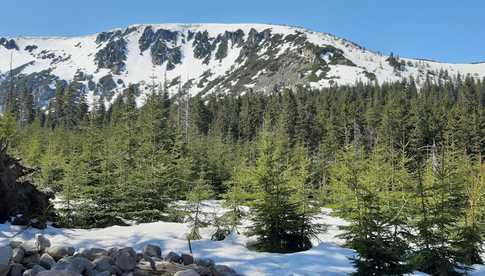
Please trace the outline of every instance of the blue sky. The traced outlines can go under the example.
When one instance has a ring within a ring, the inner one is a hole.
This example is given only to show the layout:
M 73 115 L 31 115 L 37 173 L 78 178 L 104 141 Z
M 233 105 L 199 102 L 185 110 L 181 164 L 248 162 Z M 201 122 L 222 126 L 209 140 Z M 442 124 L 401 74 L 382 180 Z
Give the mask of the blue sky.
M 319 31 L 332 33 L 358 43 L 367 48 L 388 54 L 392 51 L 401 56 L 426 58 L 451 62 L 466 62 L 485 61 L 485 1 L 481 0 L 454 1 L 450 0 L 404 0 L 400 1 L 382 0 L 196 0 L 181 0 L 175 1 L 155 0 L 13 0 L 2 2 L 2 13 L 0 17 L 0 36 L 37 35 L 84 35 L 137 23 L 211 22 L 220 23 L 267 23 L 296 25 Z

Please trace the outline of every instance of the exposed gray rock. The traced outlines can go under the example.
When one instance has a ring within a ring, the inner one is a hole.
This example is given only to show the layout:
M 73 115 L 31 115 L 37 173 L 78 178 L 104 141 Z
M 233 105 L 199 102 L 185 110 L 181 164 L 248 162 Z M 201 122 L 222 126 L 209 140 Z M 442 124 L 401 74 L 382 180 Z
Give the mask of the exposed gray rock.
M 108 276 L 112 275 L 110 271 L 104 271 L 102 272 L 97 272 L 93 275 L 96 276 Z
M 51 269 L 56 263 L 54 259 L 49 254 L 45 253 L 40 257 L 39 263 L 41 266 L 47 269 Z
M 104 48 L 100 50 L 96 53 L 95 60 L 99 68 L 106 68 L 111 70 L 115 74 L 120 74 L 125 68 L 126 52 L 127 42 L 122 37 L 118 39 L 109 41 Z
M 47 253 L 57 261 L 58 260 L 64 257 L 74 255 L 75 251 L 76 250 L 72 247 L 66 246 L 54 246 L 46 249 L 46 253 Z
M 216 264 L 215 263 L 212 259 L 205 258 L 195 259 L 195 264 L 196 264 L 200 266 L 208 267 L 212 267 Z
M 115 265 L 121 269 L 122 271 L 127 272 L 134 270 L 136 266 L 136 253 L 133 248 L 129 247 L 128 247 L 120 249 L 118 252 L 117 251 L 114 257 Z
M 31 269 L 25 270 L 22 275 L 25 276 L 35 276 L 42 271 L 45 271 L 46 269 L 39 265 L 34 265 Z
M 24 249 L 27 254 L 40 252 L 51 246 L 51 244 L 49 240 L 42 235 L 40 234 L 36 234 L 35 238 L 32 240 L 22 243 L 21 247 Z
M 23 272 L 25 269 L 21 264 L 15 263 L 13 264 L 11 264 L 10 269 L 9 276 L 21 276 Z
M 16 43 L 15 40 L 11 39 L 7 39 L 2 37 L 1 39 L 0 37 L 0 46 L 2 46 L 8 50 L 13 50 L 11 49 L 19 50 L 19 48 Z
M 92 248 L 90 249 L 86 249 L 82 250 L 79 254 L 85 257 L 91 261 L 92 261 L 99 257 L 103 256 L 107 256 L 109 255 L 107 250 L 99 248 Z
M 150 244 L 148 244 L 144 246 L 143 251 L 143 255 L 145 256 L 161 258 L 161 248 L 158 246 Z
M 93 271 L 94 267 L 94 264 L 93 264 L 86 258 L 80 255 L 76 255 L 78 256 L 70 256 L 62 258 L 53 268 L 53 269 L 58 270 L 66 270 L 68 271 L 86 275 L 86 274 L 91 275 Z
M 25 267 L 29 268 L 33 268 L 34 266 L 39 264 L 40 260 L 40 255 L 37 253 L 31 253 L 28 255 L 24 256 L 24 257 L 21 262 Z
M 179 263 L 181 260 L 181 256 L 174 252 L 170 252 L 166 255 L 164 259 L 165 261 Z
M 114 248 L 110 248 L 106 251 L 108 251 L 108 256 L 114 257 L 115 254 L 117 254 L 115 253 L 119 251 L 119 248 L 113 247 Z
M 12 260 L 15 263 L 21 263 L 22 259 L 23 259 L 25 254 L 25 250 L 21 247 L 18 247 L 13 249 Z
M 37 274 L 37 276 L 82 276 L 81 274 L 66 270 L 45 270 L 47 271 L 42 271 Z
M 114 262 L 112 258 L 108 256 L 100 256 L 93 261 L 93 263 L 95 267 L 94 269 L 97 271 L 102 272 L 107 271 L 111 271 L 113 266 Z

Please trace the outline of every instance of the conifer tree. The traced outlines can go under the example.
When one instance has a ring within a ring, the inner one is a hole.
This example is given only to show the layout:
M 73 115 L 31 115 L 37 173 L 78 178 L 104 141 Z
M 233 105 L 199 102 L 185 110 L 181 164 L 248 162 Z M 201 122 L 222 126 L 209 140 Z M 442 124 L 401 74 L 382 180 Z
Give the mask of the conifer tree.
M 201 209 L 202 201 L 208 199 L 212 196 L 212 192 L 210 187 L 204 178 L 204 172 L 200 172 L 199 178 L 194 183 L 191 190 L 187 196 L 188 203 L 190 204 L 191 218 L 191 225 L 190 232 L 187 237 L 191 240 L 197 240 L 201 239 L 201 236 L 199 230 L 202 224 L 201 217 Z

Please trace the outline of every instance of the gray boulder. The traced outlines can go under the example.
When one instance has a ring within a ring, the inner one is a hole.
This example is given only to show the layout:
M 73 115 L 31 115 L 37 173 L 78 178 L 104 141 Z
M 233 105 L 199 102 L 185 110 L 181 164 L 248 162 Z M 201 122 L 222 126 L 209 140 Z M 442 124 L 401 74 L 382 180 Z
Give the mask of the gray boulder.
M 24 257 L 21 262 L 24 266 L 28 268 L 32 268 L 40 263 L 40 255 L 37 253 L 32 253 L 29 255 L 24 256 Z
M 207 267 L 211 267 L 215 266 L 215 262 L 211 259 L 205 258 L 200 258 L 195 260 L 195 264 L 199 265 L 200 266 Z
M 189 269 L 185 270 L 179 271 L 174 274 L 174 276 L 200 276 L 200 274 L 196 271 L 192 269 Z
M 170 252 L 166 255 L 164 259 L 165 261 L 179 263 L 181 260 L 181 256 L 174 252 Z
M 12 262 L 13 261 L 15 263 L 21 263 L 25 255 L 25 250 L 21 247 L 16 247 L 18 248 L 13 248 Z
M 34 265 L 31 269 L 25 270 L 22 275 L 25 276 L 35 276 L 39 273 L 46 270 L 46 269 L 39 265 Z
M 45 270 L 47 271 L 42 271 L 37 274 L 36 276 L 82 276 L 81 274 L 66 270 Z
M 21 247 L 25 250 L 26 253 L 36 253 L 42 251 L 51 246 L 51 244 L 49 240 L 42 235 L 41 234 L 37 234 L 34 239 L 26 242 L 22 243 Z
M 80 252 L 80 256 L 81 255 L 92 261 L 99 257 L 104 256 L 108 256 L 109 254 L 109 252 L 107 250 L 99 248 L 91 248 L 89 249 L 85 249 Z
M 143 251 L 143 255 L 145 256 L 161 258 L 161 248 L 158 246 L 150 244 L 148 244 L 144 246 Z
M 55 270 L 65 270 L 67 271 L 85 275 L 92 275 L 94 267 L 94 264 L 93 264 L 86 258 L 80 255 L 76 255 L 78 256 L 70 256 L 62 258 L 53 268 Z
M 10 266 L 10 270 L 9 275 L 12 276 L 22 276 L 22 274 L 25 269 L 21 264 L 15 263 Z
M 40 257 L 39 263 L 41 266 L 47 269 L 51 269 L 56 263 L 54 259 L 49 255 L 50 254 L 45 253 Z
M 46 252 L 57 261 L 63 258 L 63 257 L 70 256 L 74 255 L 75 251 L 76 250 L 72 247 L 64 246 L 54 246 L 46 249 Z
M 127 272 L 132 271 L 135 269 L 136 265 L 136 253 L 133 248 L 129 247 L 128 247 L 120 249 L 116 254 L 115 253 L 114 259 L 116 266 L 120 268 L 122 271 Z
M 99 272 L 103 272 L 107 271 L 110 272 L 112 271 L 112 267 L 114 263 L 113 259 L 111 257 L 107 256 L 102 256 L 97 258 L 93 261 L 94 267 L 94 269 Z

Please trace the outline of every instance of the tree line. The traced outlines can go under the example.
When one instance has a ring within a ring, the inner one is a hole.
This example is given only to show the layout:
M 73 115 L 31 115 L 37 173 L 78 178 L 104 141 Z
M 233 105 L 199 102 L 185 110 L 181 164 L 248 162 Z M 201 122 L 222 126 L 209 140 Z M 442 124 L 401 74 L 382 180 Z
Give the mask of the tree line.
M 169 204 L 175 200 L 188 200 L 194 208 L 191 238 L 200 238 L 198 214 L 201 200 L 212 198 L 224 199 L 230 211 L 222 224 L 232 231 L 237 231 L 245 214 L 240 207 L 251 206 L 254 224 L 249 231 L 258 237 L 257 249 L 275 252 L 294 252 L 311 248 L 311 241 L 325 226 L 313 223 L 322 206 L 332 207 L 337 214 L 351 221 L 343 236 L 358 254 L 353 261 L 357 269 L 356 275 L 400 275 L 416 269 L 434 275 L 460 275 L 474 264 L 481 263 L 484 228 L 485 166 L 482 157 L 485 150 L 485 82 L 461 76 L 456 81 L 434 83 L 428 81 L 418 89 L 413 80 L 381 85 L 358 83 L 354 85 L 315 90 L 302 86 L 291 89 L 275 89 L 266 93 L 222 94 L 189 97 L 182 92 L 171 97 L 163 85 L 151 84 L 143 106 L 137 106 L 138 86 L 131 85 L 108 106 L 102 97 L 89 109 L 85 97 L 77 88 L 76 83 L 58 84 L 55 97 L 45 110 L 34 107 L 30 91 L 23 86 L 8 94 L 0 124 L 1 135 L 9 139 L 12 152 L 23 159 L 27 165 L 40 168 L 34 179 L 40 187 L 54 191 L 60 198 L 56 223 L 63 226 L 98 227 L 135 221 L 177 220 L 181 217 Z

